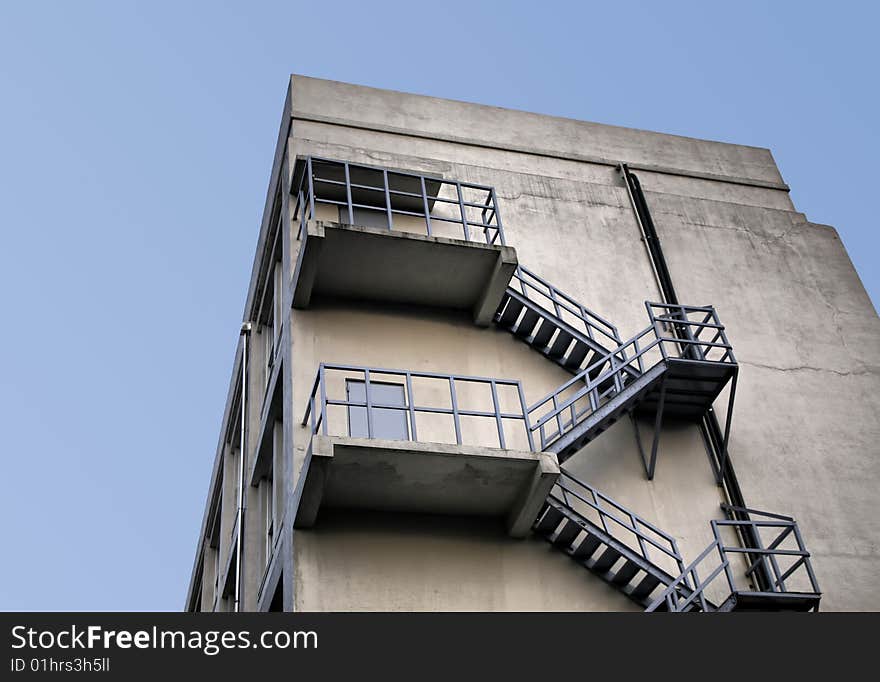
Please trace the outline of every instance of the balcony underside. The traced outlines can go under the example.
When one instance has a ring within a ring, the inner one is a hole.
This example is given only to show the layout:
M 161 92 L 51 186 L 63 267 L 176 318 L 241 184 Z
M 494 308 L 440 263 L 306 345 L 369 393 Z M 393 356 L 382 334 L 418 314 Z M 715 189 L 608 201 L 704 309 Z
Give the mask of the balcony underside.
M 490 323 L 517 265 L 516 251 L 510 247 L 405 232 L 319 221 L 308 221 L 307 232 L 299 255 L 293 282 L 293 306 L 299 308 L 308 308 L 313 295 L 317 295 L 470 310 L 477 324 L 485 326 Z
M 321 508 L 341 508 L 462 515 L 505 517 L 509 533 L 515 537 L 526 537 L 559 473 L 556 457 L 551 453 L 525 452 L 481 447 L 329 436 L 315 436 L 297 485 L 295 527 L 306 528 L 314 526 Z
M 736 370 L 736 364 L 676 359 L 670 358 L 659 362 L 629 383 L 620 391 L 559 438 L 545 447 L 557 453 L 560 461 L 564 462 L 571 456 L 606 430 L 627 412 L 633 411 L 638 415 L 655 416 L 659 406 L 661 392 L 666 384 L 663 406 L 663 417 L 695 421 L 701 419 Z
M 665 361 L 666 369 L 661 380 L 665 383 L 664 416 L 671 418 L 694 421 L 701 419 L 729 381 L 736 369 L 735 364 L 684 359 L 671 358 Z M 638 404 L 637 413 L 652 416 L 657 412 L 662 384 L 658 381 L 652 385 Z
M 739 611 L 778 612 L 787 611 L 806 612 L 818 609 L 821 596 L 815 593 L 785 592 L 754 592 L 738 591 L 731 594 L 719 608 L 720 611 Z

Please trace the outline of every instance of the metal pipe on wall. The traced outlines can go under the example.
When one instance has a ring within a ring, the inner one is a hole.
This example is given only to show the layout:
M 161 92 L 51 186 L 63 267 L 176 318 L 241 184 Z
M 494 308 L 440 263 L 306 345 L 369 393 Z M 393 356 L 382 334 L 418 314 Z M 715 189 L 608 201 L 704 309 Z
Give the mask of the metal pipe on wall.
M 236 550 L 236 583 L 235 588 L 234 611 L 238 613 L 241 609 L 241 597 L 243 581 L 242 559 L 243 553 L 245 503 L 244 485 L 245 469 L 247 406 L 247 369 L 249 348 L 248 343 L 252 324 L 248 322 L 242 325 L 240 333 L 242 341 L 241 382 L 240 415 L 240 444 L 239 451 L 237 516 L 238 520 Z
M 672 279 L 641 184 L 637 176 L 631 172 L 626 164 L 621 163 L 618 169 L 626 187 L 629 198 L 646 247 L 653 272 L 664 302 L 677 304 L 678 300 Z M 722 432 L 713 408 L 711 406 L 700 424 L 701 434 L 711 463 L 727 500 L 733 507 L 740 508 L 747 507 L 735 470 L 727 452 L 727 441 Z M 759 570 L 755 572 L 755 579 L 761 589 L 767 588 L 771 581 L 765 571 Z M 744 544 L 751 546 L 759 540 L 749 527 L 742 527 Z M 748 512 L 735 512 L 736 518 L 749 521 Z M 727 411 L 732 410 L 732 402 Z

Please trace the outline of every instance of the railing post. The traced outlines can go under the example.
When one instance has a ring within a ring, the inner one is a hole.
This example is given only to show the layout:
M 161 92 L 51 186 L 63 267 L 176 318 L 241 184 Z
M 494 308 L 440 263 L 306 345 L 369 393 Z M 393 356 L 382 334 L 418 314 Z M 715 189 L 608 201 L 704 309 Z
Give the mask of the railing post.
M 724 545 L 720 537 L 718 529 L 718 524 L 713 520 L 711 524 L 716 545 L 720 560 L 723 566 L 731 593 L 736 592 L 736 586 L 734 577 L 730 565 L 730 563 L 724 550 Z
M 372 405 L 370 386 L 370 369 L 364 369 L 364 379 L 366 411 L 367 421 L 368 438 L 373 439 Z
M 466 213 L 466 209 L 464 203 L 461 185 L 460 181 L 456 183 L 461 218 L 463 227 L 465 241 L 470 241 L 470 238 Z
M 630 510 L 629 515 L 632 526 L 636 533 L 642 557 L 649 561 L 651 561 L 647 553 L 647 549 L 643 538 L 639 531 L 634 513 Z
M 590 386 L 592 381 L 587 373 L 585 382 L 588 393 L 588 398 L 591 407 L 591 411 L 597 410 L 599 406 L 599 400 L 598 383 L 591 390 Z M 600 375 L 601 373 L 601 366 L 600 368 Z
M 556 288 L 553 286 L 548 284 L 547 287 L 549 293 L 549 297 L 553 304 L 554 310 L 556 316 L 561 318 L 560 304 L 559 304 L 556 293 Z
M 504 436 L 502 420 L 501 418 L 495 380 L 493 379 L 490 383 L 494 409 L 499 439 L 500 448 L 505 450 L 506 446 Z
M 595 508 L 598 513 L 603 529 L 607 535 L 609 532 L 606 519 L 606 513 L 602 507 L 600 500 L 602 499 L 598 496 L 596 491 L 593 487 L 588 487 L 595 505 Z
M 595 338 L 592 326 L 588 320 L 588 316 L 587 312 L 585 308 L 582 304 L 579 304 L 580 313 L 589 338 L 595 341 Z
M 449 381 L 451 400 L 456 438 L 456 444 L 461 446 L 462 442 L 460 424 L 456 392 L 455 390 L 454 377 L 450 376 Z
M 635 358 L 636 358 L 638 367 L 640 373 L 644 373 L 644 367 L 643 358 L 639 346 L 638 337 L 635 337 L 633 341 Z
M 560 437 L 564 434 L 563 427 L 561 417 L 561 413 L 558 408 L 558 401 L 555 393 L 552 397 L 552 402 L 555 416 L 556 416 L 557 425 L 559 437 Z
M 346 190 L 347 206 L 350 225 L 355 223 L 354 222 L 351 187 L 349 163 L 345 161 L 344 168 Z
M 620 371 L 621 367 L 617 367 L 615 361 L 615 355 L 613 352 L 609 355 L 609 359 L 615 390 L 618 393 L 623 390 L 622 381 L 620 375 Z
M 307 162 L 308 187 L 309 201 L 309 220 L 315 220 L 315 197 L 313 177 L 313 170 L 312 157 L 308 157 Z
M 389 230 L 393 230 L 393 221 L 390 197 L 388 175 L 388 170 L 383 168 L 383 176 L 385 200 L 386 204 L 387 221 Z
M 670 537 L 669 540 L 671 549 L 675 557 L 676 564 L 679 568 L 679 573 L 683 574 L 685 570 L 685 566 L 684 561 L 680 552 L 678 548 L 677 543 L 674 538 Z M 687 584 L 687 580 L 685 577 L 685 584 Z
M 530 450 L 535 451 L 532 432 L 528 410 L 525 400 L 522 384 L 518 381 L 517 386 L 518 394 L 523 417 L 528 444 Z M 543 426 L 542 428 L 542 434 L 543 432 Z M 542 442 L 542 448 L 543 446 L 543 440 Z
M 491 189 L 492 205 L 496 222 L 497 230 L 496 229 L 497 235 L 500 240 L 502 246 L 506 245 L 501 218 L 494 186 Z M 492 242 L 494 244 L 494 237 Z
M 414 398 L 411 377 L 411 372 L 407 371 L 405 377 L 406 381 L 407 401 L 407 406 L 408 404 L 411 426 L 411 431 L 410 436 L 412 441 L 418 441 L 414 403 Z
M 430 207 L 428 202 L 425 179 L 424 176 L 420 176 L 421 193 L 422 195 L 426 224 L 427 236 L 431 237 L 432 231 L 431 226 Z
M 325 368 L 324 364 L 322 362 L 319 366 L 319 379 L 321 399 L 321 425 L 323 435 L 328 435 L 327 401 L 326 395 Z
M 809 556 L 805 556 L 803 564 L 804 564 L 814 592 L 818 594 L 820 591 L 817 580 L 812 568 Z M 793 531 L 800 551 L 807 551 L 798 527 L 797 523 L 793 522 Z

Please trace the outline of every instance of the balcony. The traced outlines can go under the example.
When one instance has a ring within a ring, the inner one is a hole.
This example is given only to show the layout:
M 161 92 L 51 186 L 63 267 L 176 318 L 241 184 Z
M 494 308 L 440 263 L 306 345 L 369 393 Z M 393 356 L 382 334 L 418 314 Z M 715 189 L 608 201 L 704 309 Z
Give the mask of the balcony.
M 297 486 L 295 528 L 312 527 L 321 509 L 327 507 L 427 513 L 503 517 L 512 537 L 526 536 L 560 471 L 554 454 L 533 451 L 522 386 L 514 380 L 324 364 L 319 367 L 302 424 L 310 428 L 311 439 Z
M 471 311 L 477 325 L 489 325 L 518 263 L 514 249 L 505 245 L 504 234 L 494 188 L 455 180 L 313 157 L 298 158 L 294 178 L 295 208 L 293 214 L 299 226 L 300 248 L 292 284 L 294 308 L 308 308 L 314 295 L 422 305 Z
M 529 407 L 527 411 L 532 430 L 540 449 L 555 452 L 561 463 L 597 437 L 625 414 L 633 413 L 653 418 L 655 426 L 650 458 L 646 457 L 636 421 L 636 435 L 648 478 L 653 478 L 663 417 L 691 421 L 701 421 L 727 383 L 731 385 L 724 436 L 724 451 L 728 441 L 738 368 L 731 345 L 713 307 L 645 302 L 651 324 L 631 338 L 603 354 L 596 353 L 583 370 Z
M 648 606 L 647 611 L 693 612 L 730 611 L 818 611 L 821 598 L 821 592 L 797 523 L 792 517 L 723 504 L 727 519 L 710 521 L 714 539 L 698 557 Z M 745 573 L 740 574 L 733 567 L 746 565 Z M 690 589 L 681 590 L 684 584 Z

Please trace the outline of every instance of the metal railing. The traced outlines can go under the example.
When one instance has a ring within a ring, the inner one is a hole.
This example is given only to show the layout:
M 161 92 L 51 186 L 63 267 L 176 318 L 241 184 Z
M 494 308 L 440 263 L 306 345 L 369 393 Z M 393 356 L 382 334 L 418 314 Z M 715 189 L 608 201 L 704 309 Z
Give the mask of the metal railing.
M 299 160 L 299 179 L 293 190 L 297 197 L 294 217 L 300 224 L 299 239 L 304 235 L 306 221 L 319 218 L 317 207 L 327 206 L 337 210 L 339 222 L 411 231 L 413 220 L 427 236 L 455 236 L 466 241 L 505 245 L 503 229 L 494 187 L 330 159 L 309 156 Z M 395 228 L 395 218 L 410 225 Z
M 722 574 L 726 581 L 726 590 L 731 594 L 743 592 L 737 585 L 731 564 L 731 554 L 744 554 L 749 562 L 744 576 L 754 581 L 760 568 L 771 578 L 769 584 L 747 591 L 765 596 L 791 594 L 820 596 L 821 592 L 796 521 L 790 517 L 745 508 L 723 505 L 729 516 L 734 512 L 764 517 L 760 520 L 731 518 L 711 521 L 714 539 L 691 564 L 684 569 L 679 577 L 648 606 L 647 611 L 655 611 L 665 604 L 668 611 L 677 612 L 692 610 L 712 611 L 718 608 L 707 596 L 707 591 Z M 727 544 L 721 535 L 724 528 L 733 528 L 740 540 L 740 545 Z M 769 543 L 763 540 L 762 531 L 773 536 Z M 694 589 L 686 593 L 679 588 L 685 584 Z M 708 572 L 704 578 L 700 578 L 700 571 Z
M 677 573 L 684 573 L 685 569 L 684 562 L 674 537 L 668 534 L 587 483 L 576 478 L 564 470 L 560 470 L 560 475 L 550 495 L 589 520 L 595 519 L 605 533 L 627 545 L 644 560 L 658 567 L 666 560 L 674 562 L 677 568 Z M 683 586 L 688 587 L 685 580 Z
M 578 374 L 531 405 L 528 409 L 532 431 L 538 433 L 542 450 L 579 425 L 584 419 L 610 400 L 634 380 L 633 375 L 642 374 L 660 362 L 673 358 L 719 363 L 736 364 L 732 348 L 712 306 L 692 306 L 645 302 L 651 325 L 592 362 Z M 715 333 L 707 340 L 700 337 L 708 331 Z
M 510 422 L 521 422 L 517 428 L 524 447 L 534 450 L 523 391 L 520 381 L 493 378 L 321 363 L 318 369 L 307 407 L 301 422 L 303 426 L 309 425 L 313 434 L 333 435 L 351 435 L 352 411 L 364 418 L 366 429 L 365 438 L 386 438 L 376 427 L 377 418 L 387 418 L 388 411 L 404 413 L 406 440 L 429 442 L 453 442 L 457 445 L 467 444 L 506 448 L 517 434 L 510 431 Z M 387 385 L 392 382 L 402 390 L 402 401 L 397 403 L 376 401 L 372 385 Z M 333 392 L 350 381 L 362 383 L 364 399 L 334 396 Z M 331 427 L 328 411 L 340 407 L 348 424 L 348 433 L 342 434 L 339 420 Z M 442 423 L 426 424 L 421 439 L 417 416 L 428 422 L 432 415 Z M 439 438 L 441 431 L 453 434 L 447 441 Z M 421 390 L 424 401 L 417 401 L 415 385 Z M 463 418 L 467 419 L 471 428 L 464 427 Z M 472 419 L 479 420 L 479 425 L 472 423 Z
M 606 345 L 618 346 L 621 341 L 617 328 L 607 320 L 585 307 L 573 298 L 533 272 L 522 266 L 518 266 L 509 285 L 510 289 L 522 291 L 523 296 L 566 323 L 573 323 L 583 327 L 589 338 Z

